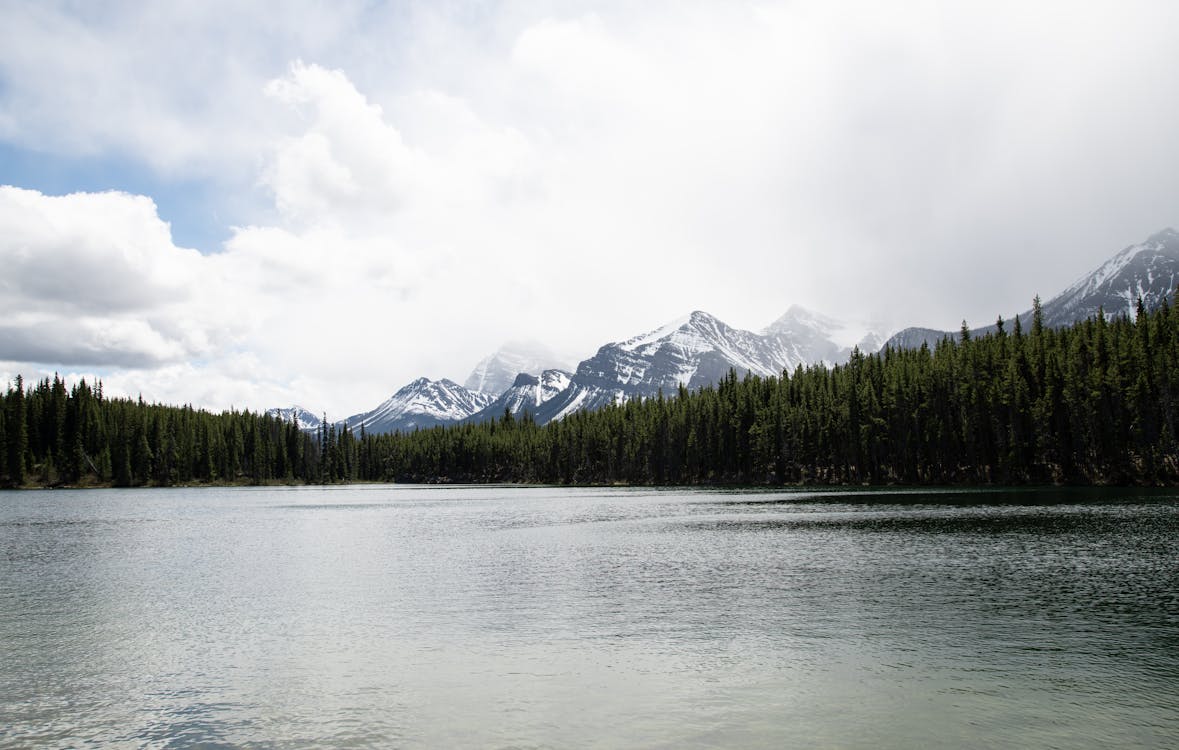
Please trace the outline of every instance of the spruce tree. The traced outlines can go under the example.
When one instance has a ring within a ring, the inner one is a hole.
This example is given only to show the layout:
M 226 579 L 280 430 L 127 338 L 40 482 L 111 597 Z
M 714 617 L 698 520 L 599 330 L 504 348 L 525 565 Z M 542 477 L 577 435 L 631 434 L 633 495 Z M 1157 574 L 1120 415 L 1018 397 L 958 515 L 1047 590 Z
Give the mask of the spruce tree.
M 8 455 L 7 467 L 10 483 L 17 487 L 25 483 L 29 442 L 23 378 L 19 373 L 9 390 L 6 401 L 8 407 L 7 411 Z

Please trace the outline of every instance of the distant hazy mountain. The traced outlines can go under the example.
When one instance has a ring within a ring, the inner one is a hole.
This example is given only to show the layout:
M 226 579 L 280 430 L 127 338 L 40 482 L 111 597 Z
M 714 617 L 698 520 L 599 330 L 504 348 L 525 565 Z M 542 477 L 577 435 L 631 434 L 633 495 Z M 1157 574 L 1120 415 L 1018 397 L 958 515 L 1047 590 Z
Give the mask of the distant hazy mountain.
M 787 361 L 794 366 L 798 364 L 839 363 L 847 360 L 855 347 L 866 353 L 876 352 L 882 347 L 883 337 L 867 325 L 850 323 L 812 311 L 794 304 L 786 313 L 763 331 L 763 335 L 774 338 Z
M 461 421 L 486 407 L 492 400 L 492 396 L 467 389 L 447 379 L 432 381 L 426 378 L 419 378 L 401 389 L 379 406 L 371 411 L 349 417 L 344 422 L 355 432 L 359 432 L 363 425 L 366 432 L 374 434 L 400 431 L 404 432 Z
M 1165 229 L 1141 243 L 1124 248 L 1099 267 L 1081 278 L 1062 292 L 1041 305 L 1044 325 L 1055 328 L 1063 327 L 1096 315 L 1100 307 L 1107 316 L 1126 314 L 1133 317 L 1139 297 L 1149 310 L 1174 294 L 1179 278 L 1179 233 L 1172 229 Z M 907 328 L 894 335 L 886 344 L 895 348 L 918 348 L 923 343 L 933 346 L 945 336 L 959 336 L 959 331 L 952 332 L 921 328 Z M 1031 324 L 1032 313 L 1030 309 L 1019 314 L 1025 331 Z M 994 324 L 971 330 L 973 335 L 982 335 L 995 330 Z
M 298 405 L 285 408 L 274 408 L 267 410 L 266 414 L 287 423 L 294 419 L 301 430 L 308 431 L 318 429 L 322 423 L 321 417 Z
M 538 376 L 546 370 L 569 370 L 569 364 L 540 342 L 509 342 L 492 354 L 480 361 L 464 382 L 464 387 L 470 390 L 497 396 L 513 386 L 517 375 L 521 373 Z
M 543 405 L 566 390 L 570 384 L 573 374 L 562 370 L 550 369 L 543 371 L 538 377 L 523 372 L 517 376 L 513 384 L 485 408 L 467 419 L 472 422 L 481 422 L 500 418 L 507 410 L 518 416 L 526 412 L 535 416 Z
M 938 341 L 951 334 L 945 331 L 920 327 L 909 327 L 898 332 L 888 339 L 886 346 L 896 349 L 918 349 L 925 343 L 931 348 L 935 347 Z M 955 332 L 954 336 L 959 335 Z

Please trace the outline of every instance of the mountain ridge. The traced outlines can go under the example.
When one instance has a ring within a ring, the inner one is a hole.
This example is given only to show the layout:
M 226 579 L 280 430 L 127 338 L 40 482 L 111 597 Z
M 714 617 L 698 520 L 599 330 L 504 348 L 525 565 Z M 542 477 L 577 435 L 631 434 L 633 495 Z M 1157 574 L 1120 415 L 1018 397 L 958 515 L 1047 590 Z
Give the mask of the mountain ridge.
M 435 381 L 421 377 L 404 386 L 373 410 L 353 415 L 341 421 L 351 430 L 358 431 L 362 429 L 371 433 L 402 432 L 458 422 L 480 410 L 492 401 L 492 397 L 482 393 L 470 390 L 448 379 Z
M 576 411 L 677 392 L 681 386 L 692 390 L 715 383 L 731 371 L 771 377 L 804 365 L 842 363 L 857 348 L 868 354 L 884 347 L 917 348 L 959 333 L 912 326 L 895 333 L 885 341 L 878 332 L 848 323 L 793 304 L 759 333 L 731 327 L 712 314 L 696 310 L 636 336 L 602 345 L 573 370 L 546 368 L 538 372 L 518 371 L 499 394 L 463 387 L 452 381 L 418 378 L 376 408 L 337 423 L 372 432 L 402 431 L 462 422 L 479 422 L 527 411 L 540 424 L 562 419 Z M 1169 296 L 1179 281 L 1179 232 L 1170 227 L 1122 250 L 1041 306 L 1043 325 L 1058 328 L 1105 310 L 1107 314 L 1132 314 L 1140 296 L 1149 310 Z M 541 345 L 505 345 L 478 364 L 467 381 L 486 387 L 488 383 L 503 382 L 505 368 L 522 361 L 532 368 L 544 357 L 531 356 L 549 350 Z M 981 336 L 996 329 L 995 324 L 974 329 L 970 333 Z M 1019 314 L 1026 327 L 1031 324 L 1031 310 Z
M 1108 316 L 1123 314 L 1133 317 L 1139 297 L 1147 309 L 1153 309 L 1174 292 L 1179 281 L 1179 232 L 1169 226 L 1143 241 L 1126 247 L 1094 269 L 1079 278 L 1064 290 L 1041 304 L 1042 323 L 1047 327 L 1060 328 L 1096 315 L 1100 309 Z M 918 348 L 923 344 L 933 347 L 946 336 L 957 337 L 961 332 L 917 327 L 910 327 L 897 332 L 884 344 L 888 348 Z M 978 336 L 996 332 L 996 323 L 970 329 L 971 335 Z M 1031 324 L 1033 310 L 1029 309 L 1017 315 L 1025 327 Z M 1013 315 L 1005 321 L 1012 321 L 1017 316 Z

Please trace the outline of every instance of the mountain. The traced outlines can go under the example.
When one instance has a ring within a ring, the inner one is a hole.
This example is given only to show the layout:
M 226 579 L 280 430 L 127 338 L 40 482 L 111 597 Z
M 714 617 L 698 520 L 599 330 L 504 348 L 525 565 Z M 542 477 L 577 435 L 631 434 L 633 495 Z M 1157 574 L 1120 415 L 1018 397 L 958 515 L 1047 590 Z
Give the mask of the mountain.
M 895 349 L 919 349 L 923 344 L 928 345 L 931 349 L 935 347 L 937 343 L 947 336 L 958 336 L 949 332 L 920 327 L 909 327 L 898 332 L 888 339 L 885 346 Z
M 777 339 L 730 327 L 710 314 L 696 311 L 663 327 L 621 342 L 608 344 L 600 348 L 595 356 L 580 363 L 575 378 L 579 382 L 609 388 L 623 387 L 634 395 L 653 395 L 661 388 L 669 392 L 682 384 L 691 388 L 718 381 L 730 368 L 762 375 L 778 374 L 788 354 L 782 350 Z
M 1059 328 L 1095 316 L 1100 308 L 1108 316 L 1125 314 L 1133 317 L 1140 297 L 1148 310 L 1156 307 L 1165 299 L 1170 299 L 1179 281 L 1179 232 L 1169 228 L 1152 236 L 1143 242 L 1123 249 L 1096 269 L 1082 277 L 1062 292 L 1041 305 L 1043 324 L 1048 327 Z M 895 348 L 919 348 L 923 342 L 932 347 L 945 336 L 958 336 L 960 332 L 949 332 L 923 328 L 907 328 L 894 335 L 886 344 Z M 1018 316 L 1025 328 L 1031 324 L 1032 310 L 1026 310 Z M 971 330 L 972 335 L 982 335 L 995 331 L 994 324 Z
M 374 434 L 399 431 L 406 432 L 461 421 L 486 407 L 493 399 L 489 395 L 470 390 L 447 379 L 433 381 L 422 377 L 403 387 L 381 405 L 371 411 L 349 417 L 344 421 L 351 430 L 358 433 L 362 426 L 366 432 Z
M 539 342 L 509 342 L 496 351 L 479 362 L 463 384 L 469 390 L 497 396 L 513 386 L 517 375 L 521 373 L 539 377 L 546 369 L 569 371 L 570 367 L 563 359 Z
M 295 420 L 300 430 L 309 431 L 318 429 L 322 423 L 322 418 L 301 406 L 294 405 L 286 408 L 274 408 L 267 410 L 266 414 L 285 423 Z
M 483 360 L 468 377 L 466 388 L 449 380 L 433 381 L 422 378 L 404 387 L 376 409 L 344 420 L 353 429 L 376 433 L 499 418 L 507 409 L 517 414 L 528 410 L 540 424 L 563 418 L 577 411 L 659 394 L 672 395 L 682 386 L 692 389 L 717 382 L 730 371 L 768 376 L 803 365 L 845 362 L 855 346 L 867 354 L 880 350 L 882 337 L 864 325 L 853 325 L 794 305 L 759 333 L 735 328 L 699 310 L 647 333 L 600 347 L 594 355 L 580 363 L 573 374 L 551 364 L 558 358 L 542 344 L 511 342 Z M 1169 228 L 1123 250 L 1041 306 L 1045 326 L 1060 327 L 1096 314 L 1100 306 L 1108 315 L 1133 314 L 1139 297 L 1150 309 L 1172 294 L 1179 280 L 1179 233 Z M 925 328 L 908 328 L 892 336 L 886 344 L 895 348 L 914 348 L 960 334 Z M 319 425 L 319 419 L 303 409 L 304 416 L 295 417 L 309 430 Z M 272 409 L 269 413 L 289 419 L 292 409 Z M 1025 327 L 1031 325 L 1031 311 L 1020 314 Z M 980 335 L 995 329 L 990 325 L 971 332 Z
M 787 356 L 787 360 L 795 364 L 815 364 L 821 362 L 832 364 L 846 361 L 855 347 L 866 353 L 877 352 L 881 347 L 884 339 L 867 324 L 854 324 L 817 313 L 797 305 L 792 305 L 787 312 L 764 330 L 763 335 L 775 338 L 779 343 L 779 347 Z
M 582 409 L 593 409 L 637 397 L 652 398 L 660 392 L 670 396 L 682 385 L 690 389 L 716 383 L 733 369 L 741 376 L 750 373 L 769 377 L 808 363 L 844 361 L 852 349 L 834 338 L 845 338 L 851 328 L 837 321 L 796 306 L 760 333 L 733 328 L 708 313 L 697 311 L 650 332 L 623 341 L 603 345 L 594 356 L 580 363 L 567 389 L 538 408 L 535 419 L 543 424 Z M 880 337 L 860 336 L 866 346 L 874 346 Z
M 467 419 L 471 422 L 482 422 L 497 419 L 507 410 L 517 415 L 527 412 L 535 416 L 543 404 L 564 392 L 569 387 L 573 373 L 556 369 L 549 369 L 536 376 L 523 372 L 518 375 L 512 385 L 486 407 Z
M 1179 278 L 1179 231 L 1168 228 L 1152 236 L 1142 243 L 1125 248 L 1097 269 L 1080 279 L 1064 291 L 1042 306 L 1044 324 L 1051 327 L 1061 327 L 1096 315 L 1100 307 L 1108 317 L 1123 314 L 1134 317 L 1138 298 L 1142 299 L 1147 309 L 1152 309 L 1174 294 Z M 1030 311 L 1020 318 L 1030 321 Z

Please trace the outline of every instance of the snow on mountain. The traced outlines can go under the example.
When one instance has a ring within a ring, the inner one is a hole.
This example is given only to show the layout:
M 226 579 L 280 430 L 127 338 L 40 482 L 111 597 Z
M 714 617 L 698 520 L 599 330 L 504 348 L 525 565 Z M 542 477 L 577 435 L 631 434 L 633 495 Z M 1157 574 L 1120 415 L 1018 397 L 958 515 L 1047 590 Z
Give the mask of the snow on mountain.
M 479 363 L 462 387 L 449 380 L 431 381 L 423 377 L 404 387 L 376 409 L 344 420 L 352 430 L 378 433 L 497 418 L 506 411 L 532 413 L 537 424 L 562 419 L 579 410 L 591 410 L 632 399 L 675 394 L 681 385 L 693 389 L 716 383 L 731 371 L 769 376 L 816 363 L 836 364 L 846 360 L 855 346 L 867 354 L 881 349 L 882 336 L 869 325 L 844 322 L 795 305 L 759 333 L 733 328 L 708 313 L 697 311 L 627 340 L 605 344 L 591 357 L 582 361 L 572 375 L 556 364 L 558 358 L 540 343 L 508 344 Z M 1100 306 L 1108 315 L 1133 314 L 1139 296 L 1150 309 L 1173 294 L 1179 279 L 1179 233 L 1169 228 L 1120 252 L 1042 306 L 1045 325 L 1058 327 L 1095 315 Z M 959 333 L 911 327 L 892 336 L 886 344 L 896 348 L 915 348 Z M 270 409 L 269 413 L 287 421 L 294 415 L 304 429 L 316 429 L 321 420 L 304 408 Z M 1025 329 L 1031 325 L 1031 312 L 1021 313 Z M 991 326 L 974 330 L 980 335 L 995 328 Z
M 309 431 L 318 429 L 322 423 L 322 419 L 318 416 L 305 408 L 297 405 L 285 408 L 272 408 L 266 411 L 267 415 L 286 423 L 294 420 L 300 430 Z
M 875 331 L 867 331 L 854 346 L 864 353 L 874 353 L 878 352 L 883 348 L 885 341 L 884 335 Z
M 521 372 L 511 386 L 485 408 L 467 419 L 472 422 L 481 422 L 499 418 L 507 410 L 516 415 L 522 415 L 525 411 L 535 416 L 541 406 L 563 392 L 569 387 L 573 373 L 556 369 L 549 369 L 536 376 Z
M 358 433 L 362 426 L 366 432 L 375 434 L 399 431 L 406 432 L 460 421 L 483 409 L 493 400 L 490 395 L 470 390 L 447 379 L 433 381 L 422 377 L 403 387 L 381 405 L 371 411 L 355 415 L 344 420 L 350 429 Z
M 631 395 L 654 395 L 661 389 L 669 393 L 682 385 L 692 388 L 717 381 L 731 369 L 763 375 L 773 375 L 781 372 L 781 355 L 774 342 L 752 332 L 731 328 L 715 317 L 697 310 L 685 317 L 648 333 L 624 341 L 603 345 L 594 356 L 580 363 L 575 376 L 577 382 L 609 390 L 621 388 Z
M 610 404 L 621 404 L 633 395 L 624 387 L 603 387 L 599 385 L 578 382 L 575 375 L 569 386 L 558 395 L 541 405 L 533 417 L 538 424 L 545 424 L 563 419 L 577 411 L 594 411 Z
M 775 321 L 763 331 L 763 335 L 777 340 L 790 369 L 799 364 L 814 364 L 822 362 L 830 365 L 846 361 L 855 347 L 866 353 L 870 353 L 880 350 L 883 338 L 870 324 L 844 321 L 812 311 L 797 305 L 792 305 L 783 316 Z
M 479 362 L 463 384 L 467 389 L 497 396 L 513 386 L 516 376 L 522 372 L 537 377 L 546 370 L 570 370 L 569 364 L 561 357 L 539 342 L 509 342 L 496 351 Z
M 1108 317 L 1123 314 L 1134 316 L 1138 299 L 1141 298 L 1148 309 L 1156 307 L 1165 299 L 1170 299 L 1179 281 L 1179 232 L 1169 228 L 1152 236 L 1143 242 L 1123 249 L 1098 268 L 1080 279 L 1061 293 L 1042 305 L 1044 324 L 1053 327 L 1065 326 L 1096 315 L 1100 306 Z M 1021 315 L 1021 320 L 1030 321 L 1030 311 Z
M 1137 300 L 1141 298 L 1147 310 L 1156 307 L 1165 299 L 1170 299 L 1179 281 L 1179 232 L 1168 228 L 1152 236 L 1143 242 L 1123 249 L 1093 271 L 1082 277 L 1062 292 L 1041 305 L 1044 326 L 1056 328 L 1067 326 L 1094 316 L 1100 309 L 1108 316 L 1135 314 Z M 932 347 L 945 336 L 959 337 L 959 333 L 920 328 L 908 328 L 893 336 L 886 344 L 895 348 L 916 348 L 925 343 Z M 1032 311 L 1028 310 L 1018 315 L 1025 329 L 1031 325 Z M 974 336 L 996 331 L 994 324 L 971 330 Z
M 567 390 L 539 407 L 535 418 L 541 423 L 562 418 L 580 409 L 595 409 L 637 397 L 650 398 L 660 393 L 673 395 L 681 385 L 693 389 L 718 382 L 731 371 L 771 377 L 801 365 L 846 361 L 854 344 L 876 351 L 879 335 L 796 306 L 760 333 L 733 328 L 708 313 L 697 311 L 637 337 L 602 346 L 594 356 L 580 363 Z

